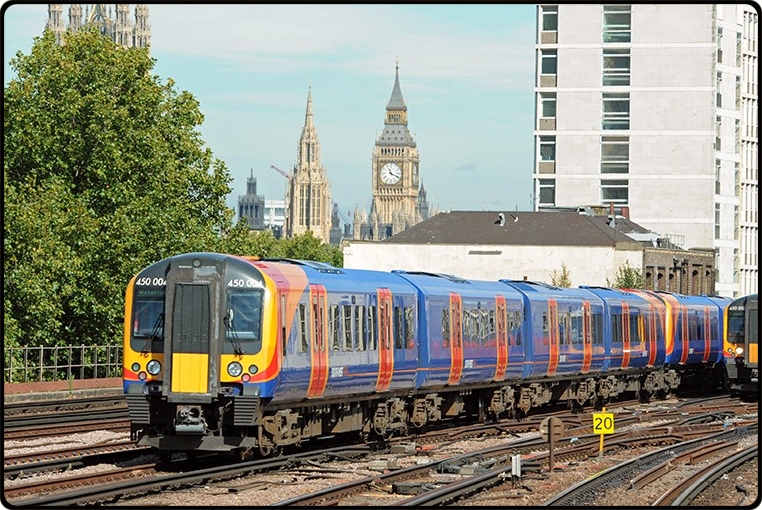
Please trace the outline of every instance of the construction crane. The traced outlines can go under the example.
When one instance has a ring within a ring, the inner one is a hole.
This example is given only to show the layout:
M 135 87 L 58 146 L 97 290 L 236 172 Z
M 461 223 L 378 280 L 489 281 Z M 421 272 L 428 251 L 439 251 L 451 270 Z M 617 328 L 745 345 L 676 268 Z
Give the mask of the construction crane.
M 291 180 L 291 175 L 283 171 L 274 165 L 271 164 L 270 167 L 271 168 L 275 170 L 279 173 L 284 177 L 289 180 Z

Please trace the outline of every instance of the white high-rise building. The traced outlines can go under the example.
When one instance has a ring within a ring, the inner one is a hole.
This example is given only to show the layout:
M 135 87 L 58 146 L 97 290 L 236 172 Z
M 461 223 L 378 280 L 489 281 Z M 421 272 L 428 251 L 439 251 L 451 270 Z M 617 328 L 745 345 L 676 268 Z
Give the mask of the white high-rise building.
M 674 4 L 540 4 L 537 9 L 535 154 L 534 182 L 535 209 L 597 204 L 629 209 L 630 219 L 686 248 L 710 248 L 716 252 L 716 293 L 730 297 L 757 292 L 759 272 L 758 245 L 758 13 L 751 4 Z

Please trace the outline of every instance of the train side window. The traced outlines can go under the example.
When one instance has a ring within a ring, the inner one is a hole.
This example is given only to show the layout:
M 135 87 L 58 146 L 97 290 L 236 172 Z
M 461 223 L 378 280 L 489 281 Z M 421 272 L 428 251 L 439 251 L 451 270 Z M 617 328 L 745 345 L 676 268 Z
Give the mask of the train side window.
M 344 336 L 343 351 L 352 351 L 352 337 L 353 339 L 352 328 L 353 321 L 352 312 L 352 305 L 343 305 L 342 310 L 344 329 Z
M 405 337 L 406 348 L 410 349 L 415 347 L 415 331 L 414 308 L 411 306 L 405 306 L 404 309 Z
M 612 344 L 622 344 L 622 316 L 619 314 L 611 314 L 612 328 Z
M 444 308 L 442 311 L 442 323 L 441 321 L 442 331 L 443 347 L 449 347 L 450 341 L 450 326 L 449 309 Z
M 332 304 L 330 307 L 329 316 L 329 320 L 330 336 L 333 350 L 337 351 L 339 348 L 340 322 L 338 305 Z
M 471 329 L 472 319 L 471 315 L 468 310 L 463 310 L 462 316 L 461 333 L 462 340 L 464 340 L 470 344 Z
M 365 317 L 365 309 L 363 305 L 357 305 L 355 311 L 355 325 L 354 329 L 355 337 L 355 351 L 364 351 L 365 349 L 366 326 Z
M 513 313 L 515 317 L 514 325 L 516 333 L 515 334 L 515 338 L 516 346 L 522 345 L 521 325 L 523 321 L 522 315 L 522 311 L 514 311 Z
M 394 345 L 396 349 L 402 349 L 403 347 L 404 328 L 403 321 L 403 311 L 402 307 L 396 306 L 394 308 L 394 328 L 393 332 L 394 340 Z
M 490 337 L 496 333 L 495 318 L 495 310 L 489 310 L 488 315 L 488 323 Z
M 547 313 L 543 312 L 542 317 L 542 330 L 543 332 L 547 332 L 548 330 L 548 320 Z
M 698 312 L 694 312 L 693 314 L 688 314 L 689 339 L 695 339 L 700 338 L 698 335 Z
M 642 333 L 642 315 L 638 313 L 634 315 L 631 309 L 630 322 L 630 339 L 631 343 L 639 342 L 643 342 L 644 339 Z
M 299 339 L 300 339 L 298 352 L 305 353 L 309 351 L 309 345 L 307 335 L 308 325 L 307 327 L 306 306 L 304 303 L 300 303 L 298 307 L 298 326 L 297 324 L 298 329 Z
M 576 314 L 571 317 L 571 340 L 572 344 L 582 344 L 583 342 L 582 334 L 583 330 L 583 318 L 580 314 Z
M 603 344 L 601 333 L 602 335 L 602 314 L 591 314 L 591 335 L 593 344 Z
M 367 338 L 367 342 L 368 350 L 377 350 L 376 335 L 376 306 L 370 304 L 367 309 L 367 331 L 368 333 Z

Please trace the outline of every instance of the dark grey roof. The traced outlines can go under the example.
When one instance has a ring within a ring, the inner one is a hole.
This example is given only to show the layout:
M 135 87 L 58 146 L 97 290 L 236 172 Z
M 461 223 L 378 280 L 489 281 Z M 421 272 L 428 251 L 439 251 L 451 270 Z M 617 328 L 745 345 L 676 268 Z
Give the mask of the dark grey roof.
M 572 213 L 554 212 L 452 211 L 439 213 L 381 242 L 388 243 L 411 244 L 445 244 L 528 245 L 609 246 L 625 242 L 639 244 L 629 238 L 621 231 L 607 225 L 608 218 Z M 627 221 L 628 228 L 637 228 L 643 230 L 639 225 L 618 217 L 621 227 L 623 222 Z M 501 227 L 499 216 L 502 212 L 505 221 Z
M 416 143 L 411 134 L 407 126 L 403 124 L 385 124 L 383 130 L 376 143 L 378 145 L 403 146 L 412 147 L 416 147 Z

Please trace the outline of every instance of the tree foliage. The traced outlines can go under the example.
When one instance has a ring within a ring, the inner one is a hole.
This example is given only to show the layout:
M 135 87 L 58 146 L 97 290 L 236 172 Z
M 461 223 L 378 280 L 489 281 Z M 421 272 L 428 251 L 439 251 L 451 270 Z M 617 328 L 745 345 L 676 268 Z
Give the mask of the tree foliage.
M 56 44 L 50 31 L 35 39 L 30 55 L 17 54 L 10 63 L 17 76 L 4 88 L 4 315 L 6 345 L 105 344 L 119 342 L 125 285 L 139 268 L 167 256 L 184 251 L 221 250 L 247 234 L 242 228 L 232 228 L 233 211 L 224 204 L 232 181 L 224 163 L 214 158 L 196 129 L 204 121 L 197 100 L 188 92 L 177 92 L 171 79 L 165 84 L 150 74 L 154 64 L 146 48 L 122 48 L 90 28 L 67 34 L 64 46 Z
M 555 270 L 554 269 L 551 275 L 551 282 L 553 286 L 568 288 L 572 286 L 572 282 L 570 277 L 570 273 L 565 263 L 562 263 L 561 269 L 560 273 Z
M 269 231 L 251 234 L 245 221 L 232 225 L 234 211 L 225 205 L 232 179 L 224 163 L 214 157 L 197 130 L 204 119 L 197 101 L 188 91 L 177 91 L 171 78 L 164 84 L 151 73 L 154 63 L 146 48 L 122 48 L 90 27 L 67 35 L 64 46 L 56 44 L 50 31 L 35 39 L 30 55 L 17 54 L 10 63 L 18 76 L 4 88 L 4 346 L 103 345 L 121 342 L 125 288 L 134 274 L 150 263 L 186 251 L 216 251 L 264 257 L 283 257 L 319 260 L 343 266 L 341 249 L 323 244 L 310 233 L 278 242 Z
M 612 282 L 607 279 L 607 286 L 615 288 L 626 289 L 645 289 L 645 280 L 641 271 L 629 265 L 629 261 L 625 261 L 625 263 L 618 268 L 614 282 Z

